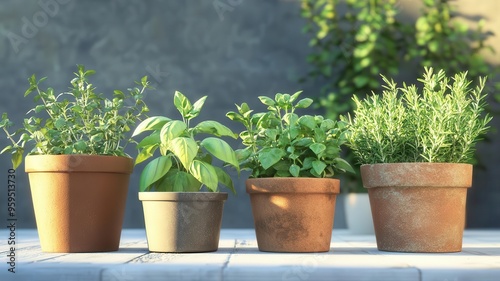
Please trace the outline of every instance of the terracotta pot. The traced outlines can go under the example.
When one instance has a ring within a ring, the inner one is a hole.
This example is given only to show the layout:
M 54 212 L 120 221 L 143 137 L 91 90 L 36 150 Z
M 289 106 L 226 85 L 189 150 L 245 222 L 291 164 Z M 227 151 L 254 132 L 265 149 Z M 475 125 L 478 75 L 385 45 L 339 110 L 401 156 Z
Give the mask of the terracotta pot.
M 374 229 L 370 206 L 369 197 L 367 193 L 350 193 L 345 195 L 344 200 L 344 208 L 346 219 L 346 223 L 350 234 L 361 235 L 374 235 Z
M 93 252 L 114 251 L 118 250 L 128 189 L 129 177 L 133 169 L 133 159 L 124 157 L 87 155 L 34 155 L 26 157 L 25 170 L 28 173 L 37 227 L 42 251 L 47 252 Z
M 194 192 L 139 192 L 139 198 L 142 202 L 144 213 L 146 231 L 149 250 L 153 252 L 171 252 L 175 253 L 188 252 L 206 252 L 217 251 L 218 248 L 224 203 L 228 196 L 228 193 Z
M 385 251 L 410 252 L 458 252 L 462 250 L 462 240 L 465 221 L 466 199 L 467 189 L 472 185 L 472 165 L 466 164 L 440 163 L 397 163 L 393 164 L 361 165 L 361 173 L 364 186 L 368 189 L 376 236 L 378 249 Z
M 315 178 L 256 178 L 246 180 L 246 190 L 250 196 L 259 251 L 271 252 L 325 252 L 330 250 L 330 246 L 334 217 L 336 197 L 340 190 L 339 180 L 335 179 Z

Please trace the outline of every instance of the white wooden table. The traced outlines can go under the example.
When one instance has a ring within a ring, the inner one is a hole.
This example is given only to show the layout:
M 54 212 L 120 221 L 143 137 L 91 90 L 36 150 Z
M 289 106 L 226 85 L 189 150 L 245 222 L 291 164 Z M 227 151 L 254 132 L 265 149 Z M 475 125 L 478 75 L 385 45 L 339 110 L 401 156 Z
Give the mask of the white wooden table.
M 6 244 L 9 233 L 5 230 L 0 230 L 0 280 L 45 280 L 49 281 L 84 280 L 218 280 L 374 280 L 388 281 L 393 280 L 459 281 L 463 280 L 500 281 L 500 230 L 466 230 L 464 237 L 464 248 L 462 253 L 434 254 L 418 254 L 381 252 L 376 249 L 375 237 L 370 235 L 360 236 L 351 235 L 345 230 L 334 230 L 330 252 L 314 254 L 294 254 L 264 253 L 258 251 L 254 231 L 250 229 L 222 229 L 219 251 L 211 253 L 181 254 L 148 253 L 144 229 L 125 229 L 122 234 L 120 250 L 116 252 L 102 253 L 84 253 L 72 254 L 42 253 L 40 247 L 36 230 L 16 230 L 16 273 L 9 272 L 8 257 L 10 246 Z

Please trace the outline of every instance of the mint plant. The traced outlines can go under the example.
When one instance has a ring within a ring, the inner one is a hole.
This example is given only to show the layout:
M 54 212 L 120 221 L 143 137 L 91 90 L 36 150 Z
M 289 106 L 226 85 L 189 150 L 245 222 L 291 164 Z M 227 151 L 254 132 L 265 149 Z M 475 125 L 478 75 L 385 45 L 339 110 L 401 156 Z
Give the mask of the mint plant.
M 81 154 L 102 155 L 127 156 L 123 149 L 131 140 L 127 133 L 130 129 L 149 110 L 143 100 L 144 91 L 150 87 L 146 75 L 142 78 L 140 82 L 136 82 L 140 87 L 129 89 L 127 93 L 115 89 L 113 99 L 106 98 L 101 94 L 95 93 L 96 88 L 87 80 L 91 75 L 95 74 L 95 70 L 85 70 L 84 65 L 77 65 L 76 77 L 71 80 L 70 90 L 56 95 L 54 88 L 41 89 L 40 85 L 46 78 L 37 79 L 34 74 L 28 79 L 30 86 L 23 96 L 34 94 L 35 107 L 26 113 L 29 117 L 23 120 L 23 127 L 11 132 L 11 128 L 14 124 L 8 117 L 7 113 L 3 113 L 0 125 L 12 144 L 4 148 L 0 153 L 12 153 L 12 163 L 14 168 L 19 167 L 28 142 L 34 146 L 27 154 L 40 155 Z M 125 105 L 128 100 L 130 105 Z
M 312 104 L 313 100 L 308 97 L 297 101 L 302 90 L 292 95 L 277 93 L 274 99 L 264 96 L 259 97 L 260 101 L 267 106 L 268 112 L 254 113 L 245 102 L 237 108 L 239 112 L 228 112 L 227 117 L 244 125 L 245 129 L 239 135 L 245 148 L 236 150 L 241 169 L 252 170 L 251 178 L 267 177 L 331 177 L 338 172 L 352 171 L 352 167 L 340 157 L 341 147 L 346 140 L 346 131 L 344 122 L 338 122 L 319 116 L 304 115 L 300 116 L 295 113 L 296 109 L 307 108 Z
M 220 183 L 235 192 L 232 180 L 225 170 L 212 164 L 214 157 L 234 167 L 239 171 L 239 166 L 235 152 L 228 143 L 220 138 L 224 136 L 237 139 L 237 135 L 227 127 L 216 121 L 206 120 L 199 123 L 195 127 L 190 127 L 191 120 L 198 116 L 207 97 L 202 97 L 193 104 L 181 93 L 176 91 L 174 97 L 174 104 L 181 115 L 182 120 L 174 120 L 167 117 L 157 116 L 151 117 L 141 122 L 135 130 L 133 137 L 149 130 L 149 135 L 143 138 L 137 146 L 140 152 L 136 160 L 136 165 L 152 157 L 158 149 L 161 154 L 146 165 L 140 177 L 140 191 L 158 191 L 191 192 L 199 191 L 205 185 L 209 191 L 216 192 Z M 201 133 L 210 135 L 201 140 L 195 138 Z
M 354 95 L 353 99 L 356 105 L 353 119 L 350 115 L 342 117 L 348 124 L 349 133 L 347 135 L 348 144 L 361 164 L 415 162 L 431 162 L 464 163 L 470 162 L 473 158 L 475 145 L 489 129 L 488 123 L 493 119 L 489 114 L 484 114 L 486 106 L 486 94 L 482 93 L 486 81 L 486 77 L 480 77 L 477 87 L 471 87 L 472 81 L 467 79 L 467 72 L 462 72 L 451 77 L 447 77 L 444 70 L 440 70 L 436 73 L 430 68 L 426 68 L 422 79 L 418 79 L 424 85 L 421 90 L 414 85 L 399 87 L 394 81 L 382 76 L 386 84 L 381 95 L 373 94 L 361 100 Z

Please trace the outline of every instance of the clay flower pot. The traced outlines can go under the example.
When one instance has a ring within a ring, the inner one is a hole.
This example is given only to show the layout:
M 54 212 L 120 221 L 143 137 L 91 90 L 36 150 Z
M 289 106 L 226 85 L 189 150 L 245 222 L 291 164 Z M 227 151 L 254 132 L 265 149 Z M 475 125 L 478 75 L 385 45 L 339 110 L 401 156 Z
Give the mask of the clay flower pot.
M 116 251 L 119 247 L 120 238 L 130 175 L 133 169 L 133 159 L 124 157 L 87 155 L 34 155 L 26 157 L 25 170 L 28 173 L 37 227 L 42 251 L 47 252 L 93 252 Z
M 224 203 L 228 196 L 228 193 L 196 192 L 139 192 L 139 198 L 142 202 L 144 214 L 146 231 L 149 250 L 153 252 L 170 252 L 174 253 L 193 252 L 206 252 L 217 251 L 218 248 Z
M 471 187 L 472 181 L 472 165 L 468 164 L 438 163 L 396 163 L 394 164 L 384 164 L 362 165 L 361 170 L 363 185 L 368 189 L 373 218 L 378 249 L 384 251 L 411 252 L 458 252 L 462 250 L 462 239 L 465 222 L 466 200 L 467 188 Z
M 255 178 L 246 180 L 246 190 L 250 196 L 259 251 L 274 252 L 325 252 L 330 250 L 330 246 L 334 217 L 336 197 L 340 190 L 339 180 L 323 178 Z

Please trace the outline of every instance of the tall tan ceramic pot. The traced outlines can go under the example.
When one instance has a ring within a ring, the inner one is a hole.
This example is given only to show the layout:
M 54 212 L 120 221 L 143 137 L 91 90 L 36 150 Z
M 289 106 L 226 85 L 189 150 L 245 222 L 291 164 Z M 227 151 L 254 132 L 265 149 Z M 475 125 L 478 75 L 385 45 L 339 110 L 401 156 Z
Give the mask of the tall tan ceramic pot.
M 385 251 L 408 252 L 458 252 L 462 250 L 462 241 L 465 222 L 466 201 L 467 189 L 472 185 L 472 165 L 466 164 L 440 163 L 395 163 L 393 164 L 384 164 L 362 165 L 361 170 L 363 185 L 368 189 L 378 249 Z
M 146 231 L 149 250 L 153 252 L 172 252 L 176 253 L 189 252 L 206 252 L 217 251 L 219 242 L 223 211 L 223 205 L 229 194 L 223 192 L 219 193 L 205 192 L 139 192 L 139 198 L 142 202 L 144 214 Z
M 340 183 L 338 179 L 316 178 L 255 178 L 246 180 L 246 190 L 250 196 L 259 251 L 278 252 L 325 252 L 330 250 L 330 246 L 334 217 L 336 197 L 340 190 Z
M 124 157 L 87 155 L 35 155 L 26 157 L 25 171 L 28 172 L 35 215 L 42 251 L 47 252 L 93 252 L 118 251 L 129 181 L 129 177 L 133 169 L 133 159 Z

